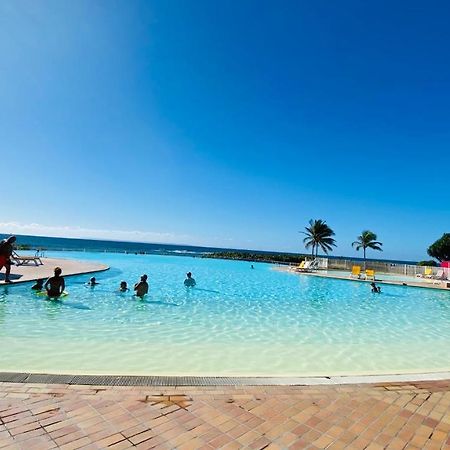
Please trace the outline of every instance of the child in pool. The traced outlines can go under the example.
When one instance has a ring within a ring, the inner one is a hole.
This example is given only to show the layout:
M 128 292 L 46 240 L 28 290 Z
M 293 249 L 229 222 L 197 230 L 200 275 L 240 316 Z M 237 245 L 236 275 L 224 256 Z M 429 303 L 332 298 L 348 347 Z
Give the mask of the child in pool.
M 89 282 L 86 284 L 90 286 L 94 286 L 98 284 L 99 284 L 96 280 L 96 278 L 95 277 L 91 277 Z
M 381 293 L 381 288 L 376 286 L 376 285 L 373 281 L 371 284 L 372 290 L 371 288 L 372 293 Z
M 33 290 L 41 291 L 43 288 L 44 280 L 42 279 L 37 279 L 35 283 L 31 288 Z
M 129 288 L 127 286 L 127 282 L 125 281 L 121 281 L 119 289 L 120 292 L 125 292 L 129 291 Z

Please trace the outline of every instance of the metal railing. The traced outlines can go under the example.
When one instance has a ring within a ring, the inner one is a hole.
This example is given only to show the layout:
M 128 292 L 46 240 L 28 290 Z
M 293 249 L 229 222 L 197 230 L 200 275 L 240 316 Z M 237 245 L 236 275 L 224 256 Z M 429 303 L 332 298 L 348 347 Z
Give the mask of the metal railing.
M 450 269 L 437 266 L 423 266 L 388 262 L 380 261 L 366 260 L 365 265 L 366 269 L 371 269 L 378 273 L 407 276 L 412 277 L 418 277 L 442 279 L 450 279 Z M 327 268 L 333 270 L 343 270 L 351 272 L 353 266 L 359 266 L 363 269 L 365 261 L 348 259 L 328 259 Z

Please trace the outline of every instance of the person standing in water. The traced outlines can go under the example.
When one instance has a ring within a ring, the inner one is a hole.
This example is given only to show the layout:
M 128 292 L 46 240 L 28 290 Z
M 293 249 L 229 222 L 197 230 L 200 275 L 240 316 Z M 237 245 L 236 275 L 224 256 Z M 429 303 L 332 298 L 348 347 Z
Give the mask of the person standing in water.
M 48 297 L 52 298 L 56 298 L 60 297 L 63 292 L 65 288 L 65 283 L 64 279 L 61 275 L 63 270 L 59 267 L 54 268 L 54 276 L 49 278 L 46 282 L 44 286 L 47 292 Z
M 145 274 L 141 276 L 141 280 L 137 283 L 134 286 L 135 295 L 141 298 L 145 296 L 148 293 L 149 287 L 147 280 L 148 276 Z
M 8 238 L 1 241 L 0 244 L 0 270 L 5 266 L 5 283 L 11 283 L 10 277 L 11 263 L 11 258 L 13 251 L 13 245 L 16 240 L 16 236 L 9 236 Z
M 194 278 L 192 278 L 192 274 L 191 272 L 187 272 L 186 277 L 187 277 L 184 281 L 184 285 L 187 287 L 194 287 L 196 284 L 196 282 Z

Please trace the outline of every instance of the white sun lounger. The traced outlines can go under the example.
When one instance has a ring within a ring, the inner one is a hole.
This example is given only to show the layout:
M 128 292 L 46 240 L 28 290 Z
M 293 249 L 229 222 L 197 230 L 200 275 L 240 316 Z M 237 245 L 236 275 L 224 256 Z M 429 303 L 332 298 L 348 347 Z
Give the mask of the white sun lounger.
M 39 265 L 43 265 L 43 263 L 40 257 L 36 256 L 21 256 L 19 255 L 15 252 L 13 252 L 12 256 L 11 254 L 11 259 L 17 266 L 28 265 L 32 263 L 33 263 L 37 266 Z
M 444 270 L 442 269 L 438 269 L 435 275 L 433 275 L 433 279 L 438 280 L 445 280 Z

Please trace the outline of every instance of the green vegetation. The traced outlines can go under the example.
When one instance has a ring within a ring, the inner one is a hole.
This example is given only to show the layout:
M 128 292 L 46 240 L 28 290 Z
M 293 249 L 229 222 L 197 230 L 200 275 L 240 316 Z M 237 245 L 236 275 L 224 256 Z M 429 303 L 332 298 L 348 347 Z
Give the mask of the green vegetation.
M 369 230 L 363 230 L 361 235 L 356 238 L 358 239 L 351 244 L 358 252 L 362 247 L 363 251 L 364 269 L 366 264 L 366 251 L 368 248 L 379 251 L 383 251 L 381 247 L 383 244 L 377 240 L 377 235 L 373 232 Z
M 429 256 L 435 258 L 439 261 L 450 261 L 450 233 L 444 233 L 442 237 L 436 241 L 428 248 L 427 252 Z
M 259 262 L 296 263 L 302 262 L 305 258 L 303 255 L 293 254 L 261 253 L 255 253 L 242 251 L 240 252 L 222 251 L 224 252 L 218 252 L 206 254 L 201 257 L 205 258 L 224 259 L 239 260 Z
M 432 267 L 437 266 L 437 265 L 436 261 L 432 260 L 423 260 L 425 261 L 420 261 L 416 264 L 419 266 L 425 266 Z
M 31 250 L 31 246 L 28 244 L 15 244 L 14 248 L 16 249 L 14 250 Z
M 300 232 L 306 235 L 303 241 L 306 249 L 311 248 L 311 255 L 317 257 L 319 248 L 326 254 L 334 249 L 332 248 L 336 246 L 335 240 L 331 237 L 335 235 L 333 230 L 325 223 L 327 222 L 320 219 L 316 220 L 311 219 L 309 222 L 309 226 L 305 228 L 306 232 Z

